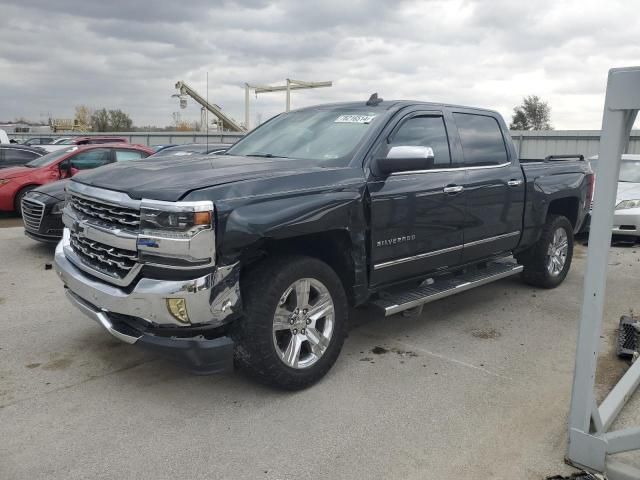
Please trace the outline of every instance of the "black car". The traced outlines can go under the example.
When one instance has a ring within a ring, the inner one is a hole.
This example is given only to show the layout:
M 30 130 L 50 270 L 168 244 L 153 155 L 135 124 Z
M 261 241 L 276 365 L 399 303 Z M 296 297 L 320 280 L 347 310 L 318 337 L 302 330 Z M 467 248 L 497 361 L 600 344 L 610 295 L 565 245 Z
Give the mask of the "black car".
M 0 168 L 19 166 L 25 165 L 27 163 L 46 154 L 47 152 L 41 149 L 17 144 L 2 144 L 0 147 Z
M 225 143 L 212 143 L 208 144 L 196 143 L 177 145 L 163 148 L 153 155 L 154 157 L 181 156 L 187 156 L 199 154 L 220 154 L 225 152 L 233 144 Z
M 65 187 L 69 180 L 61 180 L 41 186 L 27 193 L 22 201 L 22 214 L 26 235 L 35 240 L 50 243 L 57 243 L 62 236 L 63 226 L 61 215 L 65 200 Z

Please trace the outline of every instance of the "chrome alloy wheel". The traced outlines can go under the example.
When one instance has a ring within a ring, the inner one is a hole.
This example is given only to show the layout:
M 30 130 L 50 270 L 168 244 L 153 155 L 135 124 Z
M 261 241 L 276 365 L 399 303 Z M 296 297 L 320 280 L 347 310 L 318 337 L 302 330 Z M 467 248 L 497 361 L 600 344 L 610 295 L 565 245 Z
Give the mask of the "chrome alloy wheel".
M 566 263 L 569 245 L 567 231 L 563 228 L 559 228 L 554 232 L 552 241 L 549 245 L 547 252 L 547 260 L 546 265 L 548 273 L 553 276 L 558 276 L 562 271 Z
M 287 366 L 297 369 L 303 369 L 312 366 L 323 356 L 329 345 L 333 334 L 335 313 L 333 300 L 327 288 L 319 281 L 312 278 L 304 278 L 296 281 L 286 289 L 281 297 L 273 317 L 273 340 L 276 351 L 279 357 Z

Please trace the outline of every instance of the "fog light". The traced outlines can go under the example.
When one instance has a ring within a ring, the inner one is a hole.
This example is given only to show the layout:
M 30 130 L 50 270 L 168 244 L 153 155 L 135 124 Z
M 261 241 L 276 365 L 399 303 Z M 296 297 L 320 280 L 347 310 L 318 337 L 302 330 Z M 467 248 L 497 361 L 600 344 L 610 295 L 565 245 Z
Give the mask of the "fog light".
M 190 322 L 187 311 L 186 306 L 186 300 L 182 298 L 167 298 L 166 301 L 168 310 L 172 316 L 182 323 L 189 324 Z

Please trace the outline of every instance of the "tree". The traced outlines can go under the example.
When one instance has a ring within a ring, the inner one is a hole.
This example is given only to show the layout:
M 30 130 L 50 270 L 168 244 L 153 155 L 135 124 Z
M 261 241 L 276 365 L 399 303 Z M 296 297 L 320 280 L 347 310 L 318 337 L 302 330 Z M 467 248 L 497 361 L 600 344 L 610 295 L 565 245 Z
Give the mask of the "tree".
M 98 132 L 123 131 L 129 131 L 132 127 L 132 120 L 126 113 L 119 109 L 113 110 L 107 110 L 103 108 L 93 112 L 91 116 L 91 123 L 93 130 Z
M 514 108 L 514 112 L 510 128 L 512 130 L 552 130 L 551 119 L 551 109 L 547 102 L 542 101 L 537 95 L 532 95 L 524 98 L 522 104 Z
M 105 132 L 109 131 L 109 114 L 105 108 L 103 108 L 93 112 L 91 116 L 91 124 L 94 131 L 101 132 Z
M 129 131 L 131 128 L 133 123 L 130 117 L 120 109 L 115 110 L 109 110 L 109 123 L 111 131 L 122 132 Z
M 93 113 L 94 113 L 92 109 L 86 105 L 79 105 L 75 107 L 75 115 L 74 119 L 78 124 L 80 126 L 86 129 L 91 125 L 91 118 Z

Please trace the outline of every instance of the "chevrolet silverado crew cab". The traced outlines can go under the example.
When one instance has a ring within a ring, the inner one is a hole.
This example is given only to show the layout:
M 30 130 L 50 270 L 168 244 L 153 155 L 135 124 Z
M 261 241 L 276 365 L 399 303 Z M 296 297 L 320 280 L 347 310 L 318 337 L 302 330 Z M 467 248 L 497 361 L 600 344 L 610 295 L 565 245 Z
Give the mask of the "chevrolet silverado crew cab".
M 580 227 L 591 202 L 593 174 L 583 158 L 553 158 L 520 164 L 504 121 L 498 113 L 482 109 L 405 101 L 383 101 L 374 96 L 367 102 L 324 105 L 280 114 L 246 135 L 223 155 L 193 157 L 184 162 L 160 159 L 109 165 L 96 172 L 81 172 L 68 183 L 63 213 L 64 235 L 55 252 L 55 266 L 71 302 L 120 340 L 156 351 L 198 373 L 214 373 L 236 364 L 263 382 L 288 390 L 312 385 L 330 370 L 341 350 L 349 308 L 371 302 L 386 316 L 517 273 L 529 284 L 552 289 L 563 281 L 572 263 L 573 233 Z

